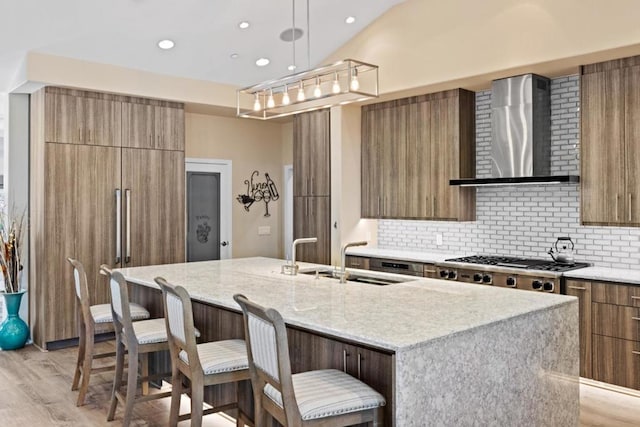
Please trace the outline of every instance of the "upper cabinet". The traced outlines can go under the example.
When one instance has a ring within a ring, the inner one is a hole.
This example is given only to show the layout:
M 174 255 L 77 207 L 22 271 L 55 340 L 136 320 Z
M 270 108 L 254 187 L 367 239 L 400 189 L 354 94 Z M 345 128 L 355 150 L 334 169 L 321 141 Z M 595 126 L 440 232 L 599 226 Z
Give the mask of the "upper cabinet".
M 110 146 L 121 146 L 121 102 L 106 97 L 100 94 L 56 88 L 47 88 L 47 93 L 45 109 L 45 138 L 47 142 Z
M 640 123 L 640 56 L 584 66 L 581 69 L 581 144 L 581 213 L 582 223 L 586 225 L 613 225 L 640 226 Z
M 294 168 L 294 185 L 293 192 L 294 196 L 330 196 L 330 113 L 328 109 L 321 110 L 295 115 L 293 124 L 294 130 L 293 150 Z
M 475 93 L 457 89 L 443 92 L 364 106 L 362 112 L 362 217 L 371 218 L 454 220 L 464 221 L 475 219 L 475 188 L 449 186 L 450 179 L 475 177 Z
M 168 150 L 184 150 L 184 110 L 171 105 L 156 105 L 144 103 L 126 102 L 122 107 L 123 146 L 131 148 L 159 149 Z

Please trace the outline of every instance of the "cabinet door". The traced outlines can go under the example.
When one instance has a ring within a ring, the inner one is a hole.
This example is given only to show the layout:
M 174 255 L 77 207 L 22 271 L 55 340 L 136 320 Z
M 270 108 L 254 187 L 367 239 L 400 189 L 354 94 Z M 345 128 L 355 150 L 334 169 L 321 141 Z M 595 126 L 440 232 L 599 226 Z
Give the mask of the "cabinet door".
M 84 131 L 82 136 L 84 144 L 121 147 L 122 130 L 121 123 L 122 103 L 114 101 L 94 98 L 82 98 L 82 114 Z
M 45 166 L 44 189 L 45 193 L 44 210 L 45 214 L 44 235 L 44 258 L 41 272 L 38 276 L 42 281 L 36 286 L 43 293 L 37 297 L 42 299 L 42 305 L 38 314 L 45 317 L 38 321 L 44 323 L 45 330 L 43 343 L 77 337 L 76 314 L 76 299 L 72 269 L 66 258 L 76 255 L 76 242 L 84 238 L 90 239 L 92 236 L 80 236 L 76 227 L 76 220 L 78 213 L 76 209 L 76 193 L 77 145 L 48 143 L 45 146 Z
M 640 389 L 640 342 L 626 340 L 598 335 L 593 335 L 593 379 L 604 382 L 634 389 Z
M 318 242 L 298 245 L 296 249 L 296 260 L 301 261 L 322 264 L 330 264 L 330 244 L 331 240 L 330 229 L 330 197 L 294 197 L 294 239 L 309 237 L 317 237 Z
M 154 106 L 144 104 L 130 103 L 122 103 L 122 147 L 153 149 L 155 146 L 155 133 Z
M 379 166 L 382 170 L 381 202 L 382 218 L 401 218 L 406 216 L 406 195 L 405 188 L 407 180 L 407 121 L 408 105 L 384 108 L 380 110 L 381 119 L 377 124 L 377 133 L 382 135 L 382 139 L 378 142 L 382 152 L 382 158 Z
M 123 203 L 124 213 L 124 253 L 130 257 L 130 261 L 124 264 L 128 267 L 183 262 L 185 257 L 185 211 L 184 192 L 185 187 L 184 152 L 157 150 L 122 149 L 122 185 L 124 189 Z M 127 213 L 126 203 L 130 203 L 130 217 Z
M 155 136 L 154 147 L 158 149 L 173 150 L 184 151 L 185 141 L 185 131 L 184 110 L 180 108 L 158 106 L 154 106 L 154 132 Z
M 624 216 L 624 220 L 629 224 L 640 225 L 640 66 L 626 68 L 624 71 L 625 96 L 624 114 L 626 162 L 626 189 L 625 193 L 626 201 Z
M 620 69 L 581 75 L 581 214 L 583 223 L 617 224 L 625 221 L 625 154 L 623 137 L 624 129 L 624 101 L 622 72 Z
M 82 121 L 83 99 L 79 97 L 71 95 L 56 93 L 46 93 L 45 98 L 45 142 L 51 142 L 77 144 L 83 143 L 83 135 Z
M 293 193 L 294 197 L 299 197 L 308 195 L 310 186 L 309 165 L 310 150 L 309 143 L 309 125 L 310 117 L 305 113 L 294 116 L 293 129 Z
M 306 113 L 310 115 L 309 146 L 308 158 L 309 164 L 309 175 L 310 183 L 308 195 L 315 196 L 329 196 L 331 184 L 330 179 L 330 111 L 327 109 Z
M 116 263 L 116 220 L 118 213 L 116 209 L 116 189 L 120 189 L 121 171 L 121 149 L 112 147 L 101 147 L 84 145 L 78 147 L 78 161 L 75 175 L 76 189 L 76 233 L 77 239 L 74 257 L 81 261 L 86 271 L 92 304 L 101 304 L 110 302 L 110 295 L 107 278 L 99 273 L 99 265 L 105 264 L 115 267 L 120 267 L 120 263 Z
M 431 186 L 433 197 L 432 203 L 433 217 L 439 219 L 456 219 L 459 207 L 458 187 L 449 186 L 450 179 L 459 176 L 459 163 L 460 159 L 459 142 L 459 97 L 450 97 L 442 99 L 431 101 L 431 160 Z
M 431 107 L 429 101 L 425 101 L 412 104 L 408 106 L 407 133 L 407 170 L 406 199 L 407 206 L 406 215 L 411 218 L 428 218 L 433 217 L 433 197 L 430 184 L 431 158 Z
M 579 332 L 580 354 L 580 376 L 586 378 L 592 378 L 592 314 L 591 291 L 591 283 L 587 282 L 572 280 L 567 280 L 566 285 L 566 294 L 578 297 L 579 303 Z
M 361 216 L 364 218 L 378 218 L 382 216 L 381 207 L 382 175 L 381 163 L 383 154 L 381 144 L 382 136 L 379 132 L 379 122 L 382 115 L 380 110 L 363 110 L 362 114 L 361 133 Z

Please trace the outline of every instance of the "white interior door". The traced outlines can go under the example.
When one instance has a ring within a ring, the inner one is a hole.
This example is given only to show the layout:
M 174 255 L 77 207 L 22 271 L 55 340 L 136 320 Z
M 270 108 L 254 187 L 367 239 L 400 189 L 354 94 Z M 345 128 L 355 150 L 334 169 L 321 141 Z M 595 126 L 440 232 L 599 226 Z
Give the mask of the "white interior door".
M 210 259 L 228 259 L 232 257 L 232 189 L 231 184 L 232 164 L 231 160 L 186 158 L 186 168 L 185 166 L 187 187 L 186 205 L 187 215 L 187 229 L 186 260 L 196 261 Z M 213 241 L 220 248 L 213 248 L 211 245 Z M 191 188 L 192 193 L 188 194 Z

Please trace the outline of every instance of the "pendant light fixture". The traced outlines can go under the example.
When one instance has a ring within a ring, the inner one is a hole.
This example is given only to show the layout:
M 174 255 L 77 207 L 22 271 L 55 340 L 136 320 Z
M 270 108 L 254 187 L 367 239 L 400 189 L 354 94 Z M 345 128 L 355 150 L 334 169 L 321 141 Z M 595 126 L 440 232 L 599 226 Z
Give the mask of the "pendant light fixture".
M 265 119 L 281 117 L 314 110 L 361 101 L 378 97 L 378 66 L 351 59 L 347 59 L 331 64 L 312 69 L 310 65 L 310 17 L 309 0 L 306 2 L 307 40 L 307 70 L 273 80 L 260 83 L 237 91 L 237 117 Z M 293 54 L 293 62 L 289 69 L 296 70 L 300 64 L 296 64 L 295 12 L 295 4 L 296 0 L 292 0 L 292 19 L 291 38 Z M 289 93 L 289 87 L 298 89 L 294 101 Z M 307 96 L 304 90 L 313 87 L 313 96 Z M 278 104 L 274 95 L 282 94 Z M 253 99 L 253 108 L 249 107 Z

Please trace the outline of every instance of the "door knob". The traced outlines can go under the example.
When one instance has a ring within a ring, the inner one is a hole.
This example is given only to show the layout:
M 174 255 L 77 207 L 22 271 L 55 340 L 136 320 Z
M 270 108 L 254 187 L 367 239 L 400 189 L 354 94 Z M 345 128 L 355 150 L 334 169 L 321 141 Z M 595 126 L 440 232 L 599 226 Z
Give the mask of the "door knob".
M 229 243 L 226 241 L 224 241 L 219 244 L 224 247 L 228 245 Z

